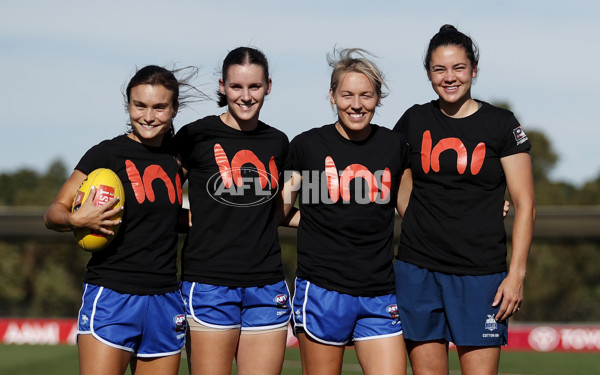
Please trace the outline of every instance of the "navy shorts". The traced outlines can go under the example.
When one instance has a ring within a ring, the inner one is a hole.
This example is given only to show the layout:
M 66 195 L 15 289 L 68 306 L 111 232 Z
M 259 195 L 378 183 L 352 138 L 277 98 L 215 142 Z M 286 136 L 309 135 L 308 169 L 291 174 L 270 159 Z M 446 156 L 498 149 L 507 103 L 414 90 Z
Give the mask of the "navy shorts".
M 495 346 L 506 345 L 508 340 L 508 322 L 493 319 L 500 306 L 492 307 L 492 303 L 499 286 L 506 276 L 505 272 L 482 276 L 454 275 L 431 271 L 397 260 L 394 265 L 399 313 L 403 322 L 405 340 L 426 341 L 443 339 L 458 346 Z
M 293 302 L 294 312 L 294 328 L 301 327 L 308 336 L 321 343 L 331 345 L 344 345 L 351 341 L 369 340 L 402 335 L 402 325 L 399 319 L 396 302 L 396 296 L 392 294 L 373 297 L 357 297 L 322 288 L 301 278 L 297 278 Z
M 137 357 L 157 357 L 178 354 L 182 349 L 185 343 L 186 323 L 183 303 L 180 291 L 155 295 L 140 295 L 122 294 L 107 288 L 90 284 L 84 284 L 82 302 L 78 317 L 78 334 L 91 334 L 97 339 L 107 345 L 130 352 Z
M 284 327 L 289 323 L 291 312 L 289 304 L 289 291 L 284 281 L 269 285 L 258 287 L 229 287 L 185 281 L 181 283 L 182 294 L 184 298 L 188 318 L 193 318 L 195 322 L 211 328 L 226 329 L 241 328 L 242 331 L 260 331 Z

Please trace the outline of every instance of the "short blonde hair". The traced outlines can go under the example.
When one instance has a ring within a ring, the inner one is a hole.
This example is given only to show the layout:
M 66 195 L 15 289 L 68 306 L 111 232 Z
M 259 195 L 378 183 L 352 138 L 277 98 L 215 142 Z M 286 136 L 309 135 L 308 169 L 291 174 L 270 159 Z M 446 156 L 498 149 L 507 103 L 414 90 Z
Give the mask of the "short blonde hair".
M 344 74 L 350 72 L 355 72 L 364 74 L 372 84 L 379 99 L 384 98 L 389 94 L 382 89 L 384 88 L 389 89 L 385 81 L 383 74 L 376 64 L 371 61 L 367 56 L 377 57 L 368 51 L 360 48 L 351 48 L 338 50 L 334 48 L 333 53 L 327 55 L 328 64 L 333 68 L 330 83 L 330 89 L 332 93 L 336 91 L 340 81 Z

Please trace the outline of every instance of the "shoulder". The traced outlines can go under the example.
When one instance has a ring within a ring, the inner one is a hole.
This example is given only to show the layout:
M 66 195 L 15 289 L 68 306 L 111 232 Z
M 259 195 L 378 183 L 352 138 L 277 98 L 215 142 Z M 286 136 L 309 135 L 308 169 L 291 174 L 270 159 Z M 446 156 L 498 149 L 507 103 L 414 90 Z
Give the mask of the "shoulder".
M 531 148 L 531 144 L 523 128 L 512 111 L 503 108 L 497 107 L 485 102 L 482 102 L 482 116 L 485 116 L 485 121 L 491 124 L 499 139 L 502 139 L 506 141 L 505 146 L 510 148 L 510 151 L 504 153 L 505 156 L 511 153 L 527 150 Z
M 415 104 L 408 109 L 406 110 L 405 114 L 417 114 L 415 115 L 428 113 L 436 109 L 440 110 L 439 109 L 439 100 L 432 100 L 432 101 L 425 103 L 419 104 Z
M 406 110 L 395 125 L 394 128 L 395 131 L 404 131 L 403 127 L 407 126 L 408 123 L 413 122 L 417 122 L 422 121 L 422 119 L 433 115 L 437 109 L 439 112 L 439 104 L 438 100 L 433 100 L 427 103 L 419 104 L 415 104 Z
M 380 143 L 385 142 L 394 146 L 398 145 L 402 147 L 407 144 L 405 136 L 401 133 L 397 131 L 381 126 L 372 123 L 373 131 L 373 139 Z
M 489 128 L 493 129 L 500 134 L 505 135 L 511 133 L 515 133 L 514 135 L 518 138 L 524 136 L 516 133 L 522 132 L 522 128 L 519 122 L 516 118 L 513 112 L 507 109 L 494 106 L 486 102 L 479 101 L 482 105 L 480 110 L 480 114 L 477 118 L 478 121 L 483 121 L 487 124 L 489 124 Z
M 390 138 L 395 139 L 402 135 L 398 132 L 394 131 L 386 127 L 381 126 L 376 124 L 371 124 L 373 137 L 384 138 Z
M 319 127 L 321 128 L 314 128 L 304 131 L 297 135 L 292 139 L 291 144 L 296 148 L 300 146 L 311 142 L 315 137 L 319 137 L 323 132 L 323 127 Z
M 122 155 L 129 152 L 133 141 L 125 134 L 110 139 L 101 141 L 87 150 L 85 154 L 81 158 L 75 168 L 87 174 L 88 174 L 93 170 L 102 167 L 114 168 L 111 161 L 115 160 L 116 155 Z
M 260 133 L 269 134 L 271 134 L 276 137 L 280 138 L 286 142 L 290 142 L 286 134 L 282 131 L 278 129 L 259 120 L 257 129 L 258 129 Z
M 306 148 L 317 143 L 317 140 L 325 138 L 332 132 L 333 125 L 324 125 L 324 126 L 313 128 L 305 131 L 297 135 L 292 139 L 291 144 L 292 148 L 297 151 L 302 148 Z
M 394 130 L 383 127 L 382 129 L 386 130 L 383 134 L 387 137 L 391 138 L 394 142 L 401 141 L 406 144 L 406 137 L 404 134 Z
M 477 100 L 483 106 L 481 107 L 482 113 L 488 116 L 494 116 L 499 119 L 503 120 L 502 119 L 506 120 L 511 119 L 515 117 L 513 112 L 507 109 L 498 107 L 483 101 Z
M 175 134 L 174 143 L 176 148 L 185 149 L 192 147 L 203 140 L 210 138 L 213 133 L 214 135 L 218 128 L 218 116 L 210 115 L 185 125 Z
M 301 133 L 293 139 L 313 138 L 311 137 L 314 137 L 325 136 L 331 134 L 335 129 L 333 124 L 327 124 L 329 125 L 325 125 L 307 130 Z
M 372 130 L 373 128 L 373 133 L 379 136 L 386 136 L 393 137 L 397 135 L 397 133 L 386 127 L 375 124 L 371 124 Z
M 218 116 L 214 115 L 210 115 L 203 118 L 194 121 L 183 126 L 177 133 L 178 136 L 199 133 L 205 131 L 214 127 L 218 121 Z
M 126 134 L 121 134 L 111 139 L 107 139 L 102 141 L 91 147 L 89 151 L 111 149 L 128 144 L 130 140 Z

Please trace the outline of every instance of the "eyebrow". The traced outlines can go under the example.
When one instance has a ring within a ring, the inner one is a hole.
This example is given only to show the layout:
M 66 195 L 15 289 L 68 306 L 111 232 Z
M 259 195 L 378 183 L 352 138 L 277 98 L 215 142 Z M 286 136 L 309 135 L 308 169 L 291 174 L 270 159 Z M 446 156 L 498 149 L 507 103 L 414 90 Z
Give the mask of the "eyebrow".
M 442 64 L 431 65 L 431 69 L 438 68 L 446 68 L 446 66 Z M 451 66 L 454 67 L 461 66 L 465 66 L 469 63 L 465 62 L 460 62 L 455 64 Z
M 148 106 L 148 104 L 143 101 L 134 99 L 133 101 L 132 99 L 132 104 L 139 106 L 139 105 Z M 167 106 L 170 104 L 167 102 L 160 102 L 155 104 L 151 107 L 160 107 Z
M 376 92 L 373 90 L 368 90 L 366 91 L 362 91 L 357 94 L 361 94 L 359 95 L 367 94 L 373 94 Z M 340 90 L 340 94 L 354 94 L 354 92 L 349 90 Z
M 245 84 L 237 81 L 235 81 L 229 80 L 231 81 L 226 81 L 225 85 L 242 85 Z M 253 81 L 255 82 L 246 83 L 249 85 L 262 85 L 266 84 L 266 83 L 260 80 L 258 81 Z

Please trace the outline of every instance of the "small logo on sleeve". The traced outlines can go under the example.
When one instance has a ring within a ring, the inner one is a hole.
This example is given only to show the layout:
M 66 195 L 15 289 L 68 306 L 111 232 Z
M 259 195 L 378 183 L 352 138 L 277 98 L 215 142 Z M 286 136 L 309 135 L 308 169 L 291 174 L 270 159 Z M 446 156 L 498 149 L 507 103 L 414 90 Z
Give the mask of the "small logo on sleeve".
M 517 127 L 518 128 L 513 129 L 513 134 L 517 143 L 517 145 L 519 145 L 527 141 L 529 139 L 528 138 L 525 132 L 521 126 Z

